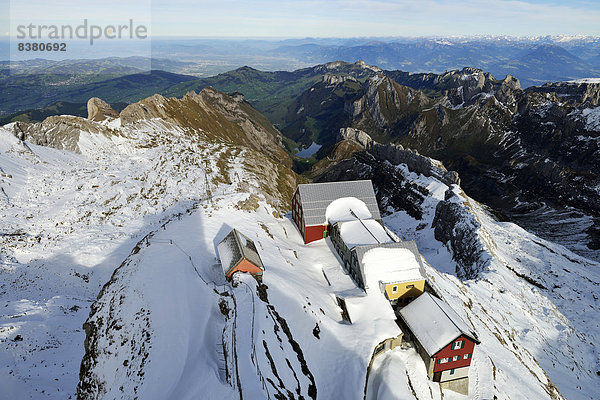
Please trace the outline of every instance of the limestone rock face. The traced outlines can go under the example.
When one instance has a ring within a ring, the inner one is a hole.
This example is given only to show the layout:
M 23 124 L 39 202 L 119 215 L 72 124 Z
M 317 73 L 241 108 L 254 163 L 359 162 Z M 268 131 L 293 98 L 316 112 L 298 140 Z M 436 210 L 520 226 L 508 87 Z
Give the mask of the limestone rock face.
M 218 135 L 220 139 L 228 140 L 241 145 L 245 145 L 269 155 L 288 165 L 293 163 L 284 149 L 281 133 L 261 114 L 245 101 L 241 94 L 235 93 L 231 96 L 220 92 L 210 87 L 206 87 L 198 93 L 192 91 L 180 98 L 167 98 L 158 94 L 129 105 L 120 112 L 121 125 L 125 126 L 155 119 L 190 132 L 201 132 L 206 135 Z
M 35 123 L 17 122 L 11 125 L 12 132 L 18 139 L 38 145 L 80 153 L 79 144 L 80 131 L 110 135 L 114 133 L 111 129 L 101 124 L 79 117 L 64 115 L 66 116 L 52 116 L 47 118 L 42 122 Z
M 432 225 L 434 232 L 435 239 L 443 243 L 451 251 L 453 259 L 457 262 L 457 276 L 463 279 L 473 279 L 478 277 L 480 272 L 485 269 L 491 258 L 491 249 L 495 247 L 475 215 L 470 209 L 467 198 L 458 186 L 452 186 L 445 194 L 445 200 L 439 202 L 436 207 L 434 219 Z
M 92 121 L 100 122 L 108 118 L 114 118 L 118 117 L 118 113 L 107 103 L 99 98 L 95 97 L 89 99 L 87 105 L 88 115 L 88 119 Z
M 458 173 L 454 171 L 447 171 L 441 162 L 425 156 L 423 156 L 414 150 L 406 149 L 401 144 L 387 144 L 385 145 L 375 142 L 368 134 L 361 130 L 352 128 L 341 128 L 339 134 L 339 140 L 350 140 L 359 144 L 365 149 L 374 155 L 378 159 L 388 161 L 393 164 L 406 164 L 411 171 L 436 178 L 447 185 L 460 184 L 460 179 Z
M 166 120 L 171 120 L 164 109 L 167 103 L 167 99 L 159 94 L 157 94 L 133 104 L 131 104 L 121 111 L 120 116 L 122 125 L 126 125 L 134 123 L 141 120 L 149 120 L 155 118 L 162 118 Z

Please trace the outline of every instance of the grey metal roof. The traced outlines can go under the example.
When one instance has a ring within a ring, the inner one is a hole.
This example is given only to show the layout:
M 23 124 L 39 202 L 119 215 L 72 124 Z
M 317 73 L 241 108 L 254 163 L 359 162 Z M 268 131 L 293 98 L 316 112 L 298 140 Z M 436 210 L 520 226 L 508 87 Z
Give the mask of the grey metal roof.
M 449 344 L 462 335 L 467 337 L 476 343 L 479 343 L 477 336 L 470 326 L 466 324 L 450 306 L 442 300 L 434 296 L 427 292 L 425 292 L 405 307 L 400 310 L 400 315 L 403 320 L 429 356 L 433 356 Z
M 303 184 L 298 185 L 298 189 L 304 217 L 305 226 L 318 225 L 322 225 L 326 223 L 325 213 L 328 205 L 333 201 L 340 198 L 349 197 L 353 197 L 363 201 L 374 219 L 381 219 L 379 210 L 372 183 L 370 180 L 358 180 L 356 181 L 348 181 L 321 183 Z
M 426 277 L 423 263 L 421 255 L 419 252 L 415 241 L 407 241 L 403 242 L 397 242 L 355 246 L 351 251 L 356 253 L 359 265 L 361 277 L 363 282 L 365 282 L 365 275 L 364 266 L 362 262 L 363 257 L 365 253 L 372 249 L 377 248 L 390 248 L 407 249 L 411 251 L 414 255 L 419 265 L 419 270 L 424 278 Z
M 255 245 L 253 241 L 235 229 L 232 230 L 217 246 L 218 251 L 224 273 L 228 275 L 237 265 L 244 257 L 262 270 L 264 270 L 264 266 L 261 260 Z

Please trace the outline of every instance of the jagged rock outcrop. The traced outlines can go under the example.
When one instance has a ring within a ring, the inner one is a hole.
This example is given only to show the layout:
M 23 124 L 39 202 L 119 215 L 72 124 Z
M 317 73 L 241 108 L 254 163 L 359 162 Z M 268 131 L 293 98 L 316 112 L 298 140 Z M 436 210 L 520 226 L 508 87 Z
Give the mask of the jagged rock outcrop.
M 34 144 L 80 153 L 79 145 L 78 144 L 81 131 L 93 133 L 101 133 L 107 135 L 113 134 L 113 131 L 107 127 L 88 120 L 84 118 L 71 116 L 52 116 L 47 118 L 42 123 L 35 123 L 17 122 L 7 126 L 18 139 L 28 141 Z
M 426 92 L 433 97 L 438 98 L 440 103 L 450 107 L 456 107 L 470 105 L 482 96 L 493 94 L 502 102 L 510 102 L 510 97 L 522 92 L 519 80 L 508 74 L 504 80 L 497 80 L 493 75 L 476 68 L 466 67 L 461 70 L 451 70 L 441 74 L 429 73 L 412 73 L 400 71 L 386 71 L 385 73 L 401 85 Z
M 352 81 L 356 82 L 356 79 L 351 76 L 340 76 L 332 74 L 324 74 L 322 78 L 322 80 L 325 84 L 333 86 L 334 85 L 342 83 L 348 81 Z
M 143 120 L 149 120 L 155 118 L 159 118 L 167 120 L 172 120 L 166 112 L 165 107 L 168 102 L 166 97 L 156 94 L 152 96 L 135 103 L 131 104 L 123 109 L 119 115 L 122 125 L 128 125 Z
M 369 113 L 371 118 L 380 129 L 387 130 L 404 126 L 409 126 L 413 119 L 416 111 L 430 106 L 434 103 L 426 96 L 421 91 L 417 91 L 405 86 L 400 85 L 387 76 L 380 79 L 374 79 L 369 81 L 363 103 L 365 111 Z M 361 121 L 356 122 L 360 125 Z
M 467 198 L 458 186 L 453 186 L 445 192 L 445 199 L 437 203 L 433 224 L 435 239 L 445 244 L 451 252 L 453 259 L 457 264 L 456 275 L 462 279 L 474 279 L 478 277 L 480 272 L 488 265 L 491 259 L 490 249 L 493 245 L 490 236 L 483 232 L 483 228 L 470 208 Z
M 588 107 L 596 107 L 600 105 L 600 82 L 596 81 L 577 80 L 579 81 L 567 82 L 553 82 L 540 86 L 535 86 L 527 89 L 527 92 L 534 93 L 540 93 L 544 94 L 549 93 L 555 93 L 560 94 L 560 101 L 566 103 L 571 106 Z
M 403 163 L 407 165 L 410 171 L 437 178 L 442 182 L 448 185 L 456 184 L 460 184 L 460 180 L 457 172 L 453 171 L 447 171 L 441 162 L 421 155 L 414 150 L 406 149 L 401 145 L 397 144 L 391 144 L 383 145 L 374 141 L 370 136 L 363 131 L 352 128 L 341 128 L 339 134 L 339 140 L 352 140 L 358 143 L 364 148 L 374 155 L 376 158 L 389 161 L 393 164 L 399 164 Z
M 121 123 L 125 126 L 148 120 L 158 119 L 185 130 L 213 135 L 218 135 L 221 139 L 248 146 L 283 162 L 287 165 L 291 165 L 292 161 L 283 148 L 281 133 L 261 114 L 248 104 L 240 94 L 229 96 L 208 87 L 203 89 L 200 93 L 190 92 L 181 98 L 166 98 L 157 94 L 126 107 L 120 112 Z
M 87 103 L 88 119 L 92 121 L 100 122 L 105 120 L 108 118 L 117 118 L 118 114 L 109 104 L 97 97 L 94 97 L 89 99 Z

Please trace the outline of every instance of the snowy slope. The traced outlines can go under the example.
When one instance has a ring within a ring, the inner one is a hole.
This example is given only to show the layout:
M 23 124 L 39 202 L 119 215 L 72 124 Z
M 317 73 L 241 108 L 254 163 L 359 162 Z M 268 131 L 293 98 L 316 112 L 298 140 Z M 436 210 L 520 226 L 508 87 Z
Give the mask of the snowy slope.
M 112 299 L 119 296 L 122 302 L 138 309 L 150 310 L 149 356 L 143 379 L 135 382 L 142 397 L 149 399 L 177 399 L 205 395 L 209 398 L 234 398 L 235 387 L 226 391 L 219 370 L 220 333 L 225 323 L 219 316 L 219 295 L 211 290 L 215 287 L 218 292 L 228 291 L 235 297 L 237 306 L 236 327 L 236 349 L 241 388 L 246 398 L 276 398 L 278 393 L 288 398 L 361 398 L 364 389 L 366 370 L 373 348 L 382 340 L 399 334 L 391 309 L 383 297 L 369 298 L 344 275 L 337 259 L 327 242 L 304 247 L 300 234 L 289 219 L 276 219 L 266 205 L 253 214 L 230 207 L 244 195 L 236 194 L 216 199 L 156 232 L 119 272 L 105 290 L 90 321 L 104 333 Z M 266 298 L 260 299 L 255 280 L 245 275 L 237 288 L 227 285 L 216 259 L 215 245 L 234 226 L 257 243 L 265 268 Z M 121 386 L 131 389 L 132 380 L 126 373 L 114 378 L 112 367 L 130 358 L 130 344 L 115 339 L 123 330 L 107 327 L 106 342 L 99 346 L 111 355 L 99 358 L 103 365 L 92 369 L 98 380 L 109 382 L 107 395 L 110 399 Z M 345 295 L 355 299 L 349 313 L 355 318 L 353 325 L 344 322 L 334 296 L 343 286 Z M 207 380 L 196 384 L 187 381 L 200 373 Z M 382 311 L 362 307 L 361 297 L 368 304 L 383 307 Z M 332 287 L 324 277 L 324 269 L 332 282 Z M 259 372 L 266 384 L 262 390 Z M 194 359 L 198 347 L 203 349 Z M 195 267 L 201 275 L 195 277 Z
M 470 375 L 470 395 L 474 398 L 540 398 L 556 396 L 555 384 L 562 395 L 569 399 L 597 399 L 597 388 L 600 382 L 599 354 L 596 345 L 600 338 L 599 305 L 596 293 L 600 282 L 600 265 L 576 255 L 563 247 L 543 240 L 510 223 L 500 223 L 493 220 L 480 205 L 469 199 L 470 208 L 482 225 L 480 234 L 488 240 L 487 247 L 490 254 L 490 263 L 477 279 L 461 281 L 455 277 L 457 268 L 450 251 L 435 240 L 432 222 L 436 206 L 448 188 L 436 180 L 409 173 L 404 167 L 398 167 L 412 177 L 413 181 L 429 189 L 430 195 L 423 205 L 423 220 L 418 221 L 401 212 L 391 214 L 383 220 L 404 240 L 416 240 L 422 254 L 433 268 L 426 268 L 430 281 L 462 318 L 473 324 L 482 344 L 476 348 Z M 425 222 L 428 228 L 418 230 L 417 225 Z
M 111 122 L 118 135 L 80 133 L 81 155 L 20 142 L 4 129 L 0 134 L 0 212 L 0 293 L 0 385 L 6 398 L 73 398 L 82 357 L 85 367 L 79 394 L 105 394 L 104 398 L 184 399 L 201 398 L 283 398 L 362 399 L 371 351 L 382 340 L 399 334 L 385 298 L 362 292 L 344 272 L 328 239 L 305 245 L 289 217 L 279 217 L 274 186 L 268 179 L 280 169 L 267 159 L 246 149 L 196 137 L 155 120 L 127 127 Z M 473 325 L 483 343 L 475 350 L 470 376 L 470 399 L 552 398 L 593 399 L 600 383 L 597 344 L 600 332 L 596 291 L 600 281 L 597 263 L 582 258 L 557 245 L 541 240 L 512 224 L 495 222 L 478 204 L 466 199 L 481 227 L 482 246 L 489 252 L 489 262 L 475 279 L 460 281 L 451 251 L 435 239 L 432 224 L 436 207 L 449 188 L 435 179 L 410 173 L 402 165 L 397 168 L 415 184 L 428 189 L 421 221 L 396 211 L 383 220 L 403 240 L 415 240 L 424 256 L 428 280 L 461 317 Z M 366 392 L 369 399 L 441 398 L 439 386 L 427 380 L 424 363 L 409 344 L 376 359 Z M 252 278 L 243 275 L 236 288 L 225 282 L 216 255 L 216 244 L 234 227 L 255 241 L 265 267 L 264 284 L 260 289 Z M 345 297 L 354 324 L 344 323 L 335 295 Z M 82 323 L 88 318 L 88 351 L 84 356 Z M 446 391 L 443 398 L 465 398 Z
M 242 148 L 213 141 L 203 141 L 199 134 L 193 135 L 158 121 L 149 121 L 121 128 L 118 119 L 107 123 L 118 132 L 114 135 L 81 132 L 78 143 L 81 155 L 16 140 L 9 127 L 0 128 L 0 283 L 0 385 L 8 398 L 67 398 L 75 394 L 85 335 L 82 326 L 101 287 L 130 252 L 137 240 L 162 222 L 183 211 L 199 200 L 214 195 L 219 182 L 231 182 L 229 190 L 257 193 L 261 184 L 249 185 L 246 173 L 253 176 L 252 182 L 270 182 L 261 175 L 278 168 L 263 156 Z M 263 166 L 264 171 L 250 172 L 243 166 L 248 158 Z M 237 206 L 251 209 L 251 203 Z
M 216 283 L 219 292 L 226 290 L 235 295 L 238 312 L 236 318 L 237 356 L 241 388 L 246 398 L 273 398 L 278 392 L 286 398 L 311 397 L 309 389 L 314 378 L 317 398 L 361 399 L 363 393 L 366 368 L 373 348 L 381 340 L 394 335 L 394 328 L 377 309 L 387 305 L 359 293 L 343 271 L 327 240 L 305 246 L 290 219 L 275 219 L 266 205 L 251 213 L 230 207 L 240 194 L 225 194 L 158 231 L 123 270 L 128 277 L 117 277 L 114 288 L 108 287 L 92 320 L 108 319 L 109 303 L 126 288 L 127 293 L 142 293 L 140 297 L 126 295 L 122 301 L 150 311 L 149 356 L 144 378 L 138 382 L 143 398 L 194 398 L 214 387 L 213 398 L 235 398 L 235 386 L 227 388 L 219 373 L 219 333 L 226 323 L 218 317 L 218 297 L 200 277 L 194 278 L 194 265 L 204 280 Z M 569 322 L 557 307 L 537 289 L 508 270 L 489 269 L 482 280 L 462 283 L 451 273 L 442 273 L 428 265 L 427 273 L 435 287 L 463 318 L 473 324 L 483 342 L 475 351 L 470 377 L 470 398 L 561 398 L 560 389 L 569 398 L 594 398 L 594 376 L 585 370 L 567 374 L 564 368 L 578 358 L 589 368 L 594 366 L 593 347 L 576 344 L 575 321 Z M 376 360 L 367 394 L 368 398 L 406 398 L 406 393 L 416 392 L 417 398 L 440 398 L 440 387 L 427 380 L 424 364 L 410 344 Z M 268 304 L 258 297 L 253 278 L 245 276 L 237 288 L 226 287 L 216 258 L 215 245 L 234 226 L 257 243 L 266 268 L 264 277 Z M 130 349 L 116 340 L 101 347 L 110 353 L 94 371 L 114 389 L 132 383 L 126 374 L 115 380 L 111 369 L 130 357 Z M 349 307 L 355 324 L 343 323 L 333 296 L 343 289 L 348 297 L 356 296 Z M 425 250 L 442 268 L 453 265 L 440 243 L 433 241 L 434 249 Z M 389 224 L 397 228 L 399 221 L 409 233 L 411 220 L 397 214 L 388 218 Z M 192 371 L 204 371 L 202 384 L 196 385 L 186 377 Z M 302 355 L 295 351 L 278 318 L 283 318 Z M 367 302 L 373 311 L 353 313 L 356 306 Z M 516 227 L 504 224 L 498 227 L 509 237 Z M 444 392 L 445 398 L 465 398 L 451 392 Z M 194 355 L 204 346 L 201 357 L 190 357 L 189 345 Z M 549 373 L 559 386 L 557 391 L 544 370 Z M 528 240 L 540 241 L 525 235 L 524 248 L 528 248 Z M 556 368 L 551 365 L 549 354 L 554 354 Z M 153 377 L 162 378 L 159 390 Z M 557 333 L 561 326 L 566 331 L 561 338 Z M 487 220 L 486 230 L 497 224 Z M 318 323 L 319 338 L 312 332 Z M 176 287 L 178 301 L 171 300 Z M 210 326 L 199 332 L 196 326 Z M 307 368 L 303 371 L 301 359 L 305 360 Z M 570 386 L 579 381 L 581 389 Z M 253 364 L 252 348 L 257 354 Z M 266 383 L 263 390 L 260 375 Z M 163 371 L 170 372 L 168 381 Z

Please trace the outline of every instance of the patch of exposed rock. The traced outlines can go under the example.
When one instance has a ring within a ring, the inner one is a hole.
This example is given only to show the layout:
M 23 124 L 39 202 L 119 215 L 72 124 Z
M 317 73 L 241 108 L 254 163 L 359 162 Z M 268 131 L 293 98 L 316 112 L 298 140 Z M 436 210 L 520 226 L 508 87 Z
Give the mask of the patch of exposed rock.
M 126 107 L 120 114 L 121 122 L 124 126 L 147 120 L 159 119 L 188 131 L 214 136 L 210 138 L 225 140 L 252 148 L 282 162 L 286 165 L 291 166 L 292 162 L 289 156 L 284 150 L 281 133 L 261 114 L 246 102 L 241 95 L 229 96 L 207 86 L 200 93 L 190 92 L 181 98 L 166 98 L 157 94 Z
M 436 178 L 447 185 L 460 184 L 460 180 L 457 172 L 453 171 L 447 171 L 441 162 L 428 157 L 423 156 L 414 150 L 406 149 L 401 144 L 388 144 L 384 145 L 376 142 L 366 132 L 352 128 L 341 128 L 339 134 L 339 140 L 351 140 L 356 142 L 379 159 L 386 160 L 394 164 L 399 164 L 403 163 L 407 165 L 410 171 Z
M 106 120 L 108 118 L 117 118 L 118 114 L 109 104 L 97 97 L 89 98 L 87 105 L 88 117 L 89 120 L 99 122 Z
M 444 200 L 439 202 L 436 207 L 435 214 L 432 224 L 434 231 L 435 239 L 443 243 L 450 251 L 454 260 L 457 264 L 456 275 L 462 279 L 474 279 L 478 277 L 480 272 L 487 267 L 491 259 L 491 250 L 494 246 L 492 241 L 473 212 L 467 198 L 458 186 L 454 186 L 446 191 Z
M 17 122 L 7 126 L 18 139 L 29 142 L 33 144 L 80 153 L 78 144 L 81 131 L 93 133 L 101 133 L 107 135 L 113 134 L 113 131 L 108 127 L 80 117 L 68 116 L 52 116 L 47 118 L 43 122 L 35 123 Z
M 600 105 L 600 83 L 580 81 L 575 81 L 573 82 L 555 82 L 544 84 L 546 85 L 532 87 L 527 89 L 527 92 L 532 93 L 555 93 L 560 94 L 560 101 L 573 106 L 588 107 L 596 107 Z

